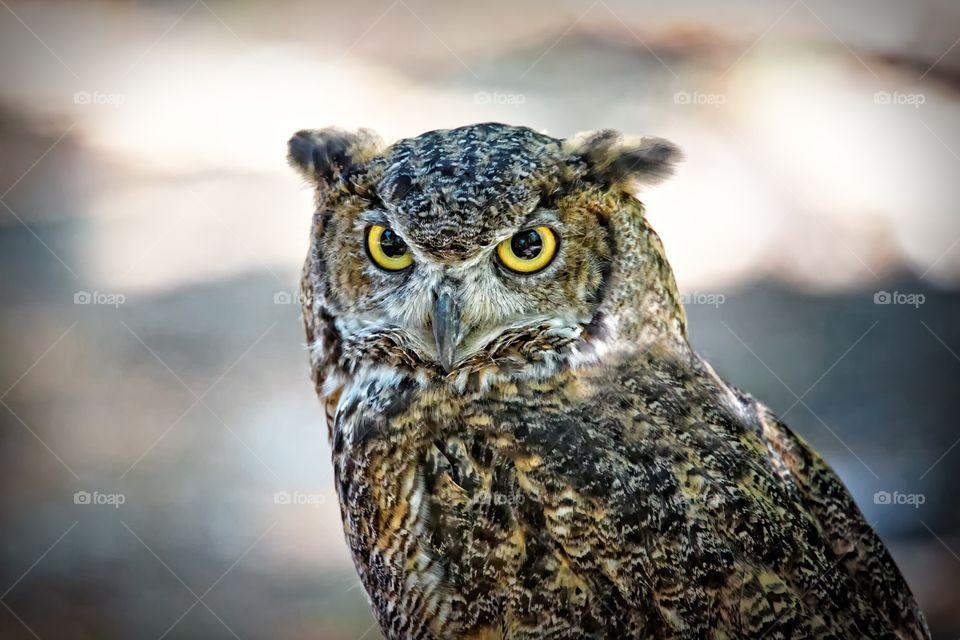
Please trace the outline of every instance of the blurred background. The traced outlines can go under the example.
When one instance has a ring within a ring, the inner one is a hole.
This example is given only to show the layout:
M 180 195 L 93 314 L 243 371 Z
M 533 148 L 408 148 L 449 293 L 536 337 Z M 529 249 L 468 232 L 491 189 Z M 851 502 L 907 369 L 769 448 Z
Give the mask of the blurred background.
M 0 2 L 0 515 L 0 638 L 201 638 L 379 638 L 343 541 L 321 411 L 309 380 L 295 291 L 310 222 L 311 192 L 285 165 L 285 140 L 299 127 L 375 127 L 388 139 L 480 121 L 519 123 L 558 136 L 604 127 L 667 137 L 684 147 L 688 158 L 674 180 L 641 196 L 664 241 L 688 303 L 693 342 L 725 377 L 771 405 L 833 464 L 889 547 L 914 590 L 938 639 L 960 636 L 960 422 L 960 5 L 951 1 L 804 0 L 705 2 L 600 0 L 462 3 L 404 0 L 363 3 L 178 1 Z

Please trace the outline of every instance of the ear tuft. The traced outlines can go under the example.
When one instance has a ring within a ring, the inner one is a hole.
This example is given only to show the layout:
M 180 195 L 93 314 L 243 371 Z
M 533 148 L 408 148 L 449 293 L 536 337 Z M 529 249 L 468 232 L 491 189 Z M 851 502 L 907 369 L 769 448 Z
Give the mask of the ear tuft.
M 608 186 L 616 185 L 641 186 L 659 183 L 671 176 L 677 163 L 682 160 L 682 153 L 678 147 L 665 139 L 650 137 L 637 137 L 623 136 L 612 129 L 579 134 L 565 142 L 565 149 L 572 155 L 580 156 L 588 166 L 588 174 L 590 178 Z
M 309 181 L 317 186 L 328 186 L 343 173 L 353 167 L 367 162 L 383 148 L 382 140 L 376 133 L 368 129 L 361 129 L 355 132 L 346 131 L 338 128 L 326 128 L 318 130 L 301 130 L 294 134 L 288 142 L 288 162 Z

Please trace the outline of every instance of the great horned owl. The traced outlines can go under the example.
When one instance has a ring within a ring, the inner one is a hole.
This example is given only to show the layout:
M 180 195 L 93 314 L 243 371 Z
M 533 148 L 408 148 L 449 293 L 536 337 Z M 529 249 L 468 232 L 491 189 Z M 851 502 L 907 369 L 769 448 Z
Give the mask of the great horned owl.
M 302 283 L 304 316 L 315 388 L 325 403 L 345 534 L 382 631 L 392 639 L 491 638 L 512 639 L 649 638 L 929 638 L 929 631 L 904 579 L 833 470 L 764 406 L 725 382 L 688 345 L 685 315 L 664 249 L 631 192 L 668 175 L 679 151 L 665 140 L 627 138 L 608 130 L 563 140 L 511 125 L 483 124 L 427 133 L 386 146 L 371 131 L 301 130 L 289 141 L 289 160 L 316 188 L 316 206 Z

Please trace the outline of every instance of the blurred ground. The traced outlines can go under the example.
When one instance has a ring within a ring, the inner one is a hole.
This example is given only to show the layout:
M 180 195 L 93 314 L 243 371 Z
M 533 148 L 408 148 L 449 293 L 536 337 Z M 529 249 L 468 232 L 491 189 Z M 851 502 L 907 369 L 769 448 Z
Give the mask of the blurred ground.
M 653 2 L 636 5 L 620 1 L 457 4 L 407 1 L 350 4 L 175 2 L 4 2 L 0 2 L 0 447 L 0 604 L 0 638 L 374 638 L 378 635 L 342 540 L 321 413 L 309 382 L 294 292 L 309 225 L 310 194 L 284 165 L 285 140 L 297 128 L 332 125 L 376 127 L 388 138 L 487 119 L 522 124 L 563 136 L 601 126 L 667 137 L 684 147 L 688 160 L 675 180 L 643 196 L 687 294 L 693 341 L 724 376 L 773 406 L 835 466 L 896 557 L 940 639 L 960 636 L 960 518 L 954 493 L 959 473 L 960 286 L 960 126 L 960 8 L 948 2 Z

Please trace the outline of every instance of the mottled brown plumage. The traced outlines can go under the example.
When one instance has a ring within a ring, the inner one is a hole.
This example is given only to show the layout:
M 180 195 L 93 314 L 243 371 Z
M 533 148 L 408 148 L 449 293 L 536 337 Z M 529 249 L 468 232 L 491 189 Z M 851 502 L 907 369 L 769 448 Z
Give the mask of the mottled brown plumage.
M 524 128 L 487 124 L 425 134 L 387 147 L 372 132 L 301 131 L 290 142 L 290 161 L 316 186 L 317 204 L 303 279 L 304 316 L 315 384 L 326 405 L 345 534 L 381 627 L 389 638 L 716 638 L 928 638 L 924 619 L 893 561 L 831 468 L 761 404 L 722 381 L 688 346 L 684 313 L 664 250 L 631 190 L 666 176 L 678 151 L 664 140 L 625 138 L 607 131 L 561 141 Z M 512 272 L 494 249 L 524 231 L 545 226 L 560 238 L 556 255 L 546 267 L 530 275 Z M 380 225 L 404 240 L 414 263 L 404 270 L 384 271 L 363 248 L 368 228 Z

